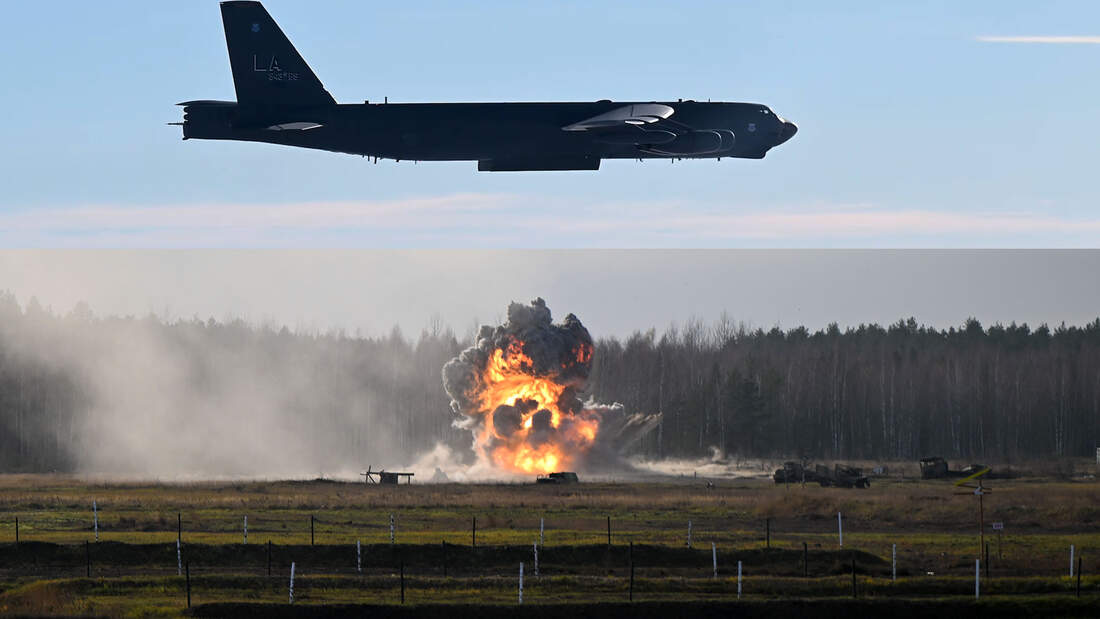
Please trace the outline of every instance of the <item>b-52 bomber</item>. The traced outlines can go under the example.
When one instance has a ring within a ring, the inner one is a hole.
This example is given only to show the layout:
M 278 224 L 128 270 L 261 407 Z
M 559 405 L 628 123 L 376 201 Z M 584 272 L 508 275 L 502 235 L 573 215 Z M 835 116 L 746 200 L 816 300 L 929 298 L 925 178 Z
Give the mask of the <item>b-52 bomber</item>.
M 184 106 L 183 138 L 261 142 L 353 154 L 367 157 L 419 161 L 477 161 L 480 171 L 598 170 L 602 159 L 763 158 L 769 150 L 794 136 L 798 128 L 761 104 L 681 100 L 674 102 L 596 102 L 337 104 L 259 1 L 235 0 L 220 3 L 237 101 L 189 101 L 178 105 Z

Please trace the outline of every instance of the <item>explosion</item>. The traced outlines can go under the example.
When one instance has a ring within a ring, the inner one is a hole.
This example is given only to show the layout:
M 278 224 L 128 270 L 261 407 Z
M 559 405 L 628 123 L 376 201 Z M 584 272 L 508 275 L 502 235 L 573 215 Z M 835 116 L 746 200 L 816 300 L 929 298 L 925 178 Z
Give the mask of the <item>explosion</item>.
M 475 344 L 443 367 L 444 387 L 452 399 L 451 406 L 459 418 L 455 425 L 471 430 L 474 436 L 474 448 L 480 458 L 497 468 L 517 473 L 543 473 L 575 469 L 581 460 L 611 443 L 628 426 L 644 431 L 653 427 L 656 417 L 624 418 L 621 405 L 606 406 L 582 401 L 579 395 L 586 385 L 592 362 L 593 342 L 589 333 L 576 316 L 568 314 L 560 325 L 552 323 L 550 310 L 540 297 L 528 305 L 510 303 L 507 323 L 498 327 L 482 326 Z

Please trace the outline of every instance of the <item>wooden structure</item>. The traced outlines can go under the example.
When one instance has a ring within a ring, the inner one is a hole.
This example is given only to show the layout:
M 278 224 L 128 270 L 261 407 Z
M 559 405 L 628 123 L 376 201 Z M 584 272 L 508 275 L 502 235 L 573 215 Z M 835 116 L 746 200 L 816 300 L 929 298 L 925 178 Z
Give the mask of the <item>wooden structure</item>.
M 364 483 L 374 483 L 386 485 L 398 485 L 401 477 L 406 478 L 406 483 L 411 485 L 411 479 L 414 473 L 408 472 L 388 472 L 384 470 L 376 471 L 372 471 L 370 465 L 367 471 L 360 474 L 364 479 Z

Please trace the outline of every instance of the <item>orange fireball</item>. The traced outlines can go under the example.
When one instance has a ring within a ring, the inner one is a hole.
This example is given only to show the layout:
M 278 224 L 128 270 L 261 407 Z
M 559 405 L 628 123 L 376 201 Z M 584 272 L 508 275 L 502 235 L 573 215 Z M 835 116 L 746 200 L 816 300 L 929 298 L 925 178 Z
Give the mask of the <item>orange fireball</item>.
M 600 423 L 594 413 L 563 411 L 560 404 L 563 394 L 569 386 L 546 377 L 532 376 L 533 361 L 523 351 L 523 341 L 514 340 L 504 349 L 498 348 L 493 351 L 481 377 L 480 408 L 488 413 L 477 443 L 497 467 L 524 473 L 546 473 L 570 468 L 578 455 L 587 450 L 595 439 Z M 519 423 L 503 432 L 495 416 L 501 410 L 514 414 L 518 411 Z M 587 362 L 591 355 L 591 347 L 582 347 L 574 353 L 577 360 Z M 544 423 L 536 424 L 538 416 L 544 417 L 549 416 Z
M 451 409 L 460 416 L 454 425 L 473 431 L 474 447 L 482 461 L 498 469 L 527 474 L 552 472 L 575 468 L 600 434 L 602 407 L 585 407 L 579 397 L 590 373 L 594 346 L 591 336 L 575 315 L 569 313 L 561 323 L 554 323 L 545 301 L 539 298 L 529 304 L 511 303 L 508 308 L 508 320 L 498 327 L 482 326 L 474 343 L 443 367 L 444 388 L 451 397 Z

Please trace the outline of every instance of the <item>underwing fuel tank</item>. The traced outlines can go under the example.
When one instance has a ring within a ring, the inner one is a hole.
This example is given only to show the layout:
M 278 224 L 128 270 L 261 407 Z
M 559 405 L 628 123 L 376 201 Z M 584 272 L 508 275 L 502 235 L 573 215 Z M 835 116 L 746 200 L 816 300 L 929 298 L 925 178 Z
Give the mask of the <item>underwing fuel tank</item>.
M 723 152 L 732 149 L 735 143 L 735 136 L 733 132 L 728 130 L 699 130 L 687 132 L 667 143 L 644 149 L 649 153 L 676 156 L 696 156 L 713 154 Z

